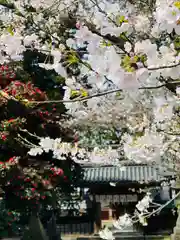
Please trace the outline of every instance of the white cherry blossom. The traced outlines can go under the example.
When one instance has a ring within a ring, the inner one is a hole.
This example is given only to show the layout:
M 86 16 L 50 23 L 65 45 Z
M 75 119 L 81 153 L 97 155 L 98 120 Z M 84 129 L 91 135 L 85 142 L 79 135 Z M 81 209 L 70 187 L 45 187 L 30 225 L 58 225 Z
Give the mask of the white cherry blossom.
M 173 0 L 156 0 L 152 9 L 138 9 L 136 1 L 132 4 L 121 1 L 91 1 L 87 0 L 83 1 L 66 0 L 58 2 L 48 0 L 14 1 L 10 0 L 25 17 L 13 16 L 13 21 L 4 20 L 0 36 L 0 64 L 23 60 L 23 53 L 28 49 L 35 50 L 53 56 L 53 63 L 48 62 L 39 63 L 39 67 L 54 71 L 61 77 L 65 78 L 64 94 L 63 98 L 69 120 L 63 123 L 79 132 L 86 132 L 86 137 L 81 141 L 81 145 L 64 142 L 60 139 L 42 138 L 37 146 L 33 145 L 27 154 L 34 156 L 52 151 L 54 157 L 65 162 L 68 153 L 74 161 L 80 164 L 116 165 L 122 169 L 123 165 L 120 160 L 138 163 L 156 163 L 161 167 L 165 165 L 172 166 L 174 162 L 179 164 L 179 140 L 178 131 L 180 89 L 179 91 L 180 67 L 179 39 L 180 31 L 180 2 Z M 89 133 L 85 128 L 90 126 L 91 132 L 95 132 L 97 128 L 114 128 L 114 133 L 118 128 L 120 133 L 116 139 L 115 143 L 110 139 L 97 142 L 101 135 L 97 132 L 97 137 L 91 141 L 92 147 L 88 143 L 88 151 L 84 143 L 86 138 L 90 141 Z M 137 217 L 142 225 L 148 225 L 145 217 L 152 199 L 147 194 L 136 206 L 138 212 Z M 61 22 L 69 13 L 73 13 L 73 17 L 77 20 L 68 35 L 66 31 L 60 32 Z M 68 73 L 67 66 L 74 65 L 68 58 L 67 65 L 62 63 L 65 54 L 69 58 L 69 53 L 74 54 L 76 64 L 80 72 L 77 77 Z M 125 215 L 118 221 L 114 223 L 121 230 L 124 225 L 130 225 L 133 221 L 130 216 Z M 100 232 L 100 237 L 108 240 L 115 239 L 110 230 L 106 229 Z M 71 102 L 72 92 L 84 90 L 86 98 L 82 100 L 83 96 Z M 27 3 L 37 10 L 32 13 L 27 13 L 23 3 Z M 35 24 L 27 28 L 26 21 L 30 14 Z M 43 17 L 48 7 L 48 16 Z M 48 36 L 49 41 L 43 40 Z

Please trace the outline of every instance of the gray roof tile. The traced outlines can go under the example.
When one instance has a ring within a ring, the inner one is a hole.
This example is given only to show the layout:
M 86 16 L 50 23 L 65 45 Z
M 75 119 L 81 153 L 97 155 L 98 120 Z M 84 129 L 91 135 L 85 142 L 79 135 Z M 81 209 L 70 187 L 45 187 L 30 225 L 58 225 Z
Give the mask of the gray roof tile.
M 143 165 L 139 166 L 126 166 L 124 170 L 116 166 L 100 167 L 92 167 L 84 168 L 85 172 L 84 177 L 84 182 L 118 182 L 122 181 L 141 182 L 141 181 L 148 182 L 156 182 L 160 181 L 163 177 L 159 172 L 157 168 L 153 166 L 148 166 Z

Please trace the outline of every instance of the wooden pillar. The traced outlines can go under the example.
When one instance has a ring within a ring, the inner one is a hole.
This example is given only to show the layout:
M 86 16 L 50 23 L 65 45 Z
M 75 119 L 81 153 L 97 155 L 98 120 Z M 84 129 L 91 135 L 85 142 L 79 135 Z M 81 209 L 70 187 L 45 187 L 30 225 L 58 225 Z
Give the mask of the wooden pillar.
M 109 207 L 109 218 L 110 220 L 113 219 L 113 211 L 111 207 Z
M 95 227 L 95 233 L 98 233 L 102 227 L 101 218 L 101 203 L 97 202 L 96 201 L 94 209 L 95 213 L 94 211 L 95 217 L 95 223 L 94 221 Z

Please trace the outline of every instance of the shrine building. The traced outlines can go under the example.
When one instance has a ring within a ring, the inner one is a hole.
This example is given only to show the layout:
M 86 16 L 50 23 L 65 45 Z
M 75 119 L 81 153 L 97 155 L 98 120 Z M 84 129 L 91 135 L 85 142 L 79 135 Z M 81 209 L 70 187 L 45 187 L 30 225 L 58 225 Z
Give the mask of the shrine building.
M 84 168 L 84 179 L 80 184 L 80 188 L 83 189 L 83 193 L 87 203 L 87 208 L 91 209 L 95 207 L 96 215 L 96 221 L 98 229 L 105 225 L 112 226 L 112 220 L 115 220 L 126 213 L 133 215 L 135 209 L 136 203 L 144 197 L 147 191 L 150 191 L 152 196 L 156 202 L 165 202 L 171 199 L 173 194 L 170 185 L 170 181 L 176 177 L 171 170 L 171 172 L 159 170 L 158 166 L 140 165 L 128 165 L 121 168 L 117 166 L 92 167 L 88 167 Z M 166 183 L 164 185 L 161 183 Z

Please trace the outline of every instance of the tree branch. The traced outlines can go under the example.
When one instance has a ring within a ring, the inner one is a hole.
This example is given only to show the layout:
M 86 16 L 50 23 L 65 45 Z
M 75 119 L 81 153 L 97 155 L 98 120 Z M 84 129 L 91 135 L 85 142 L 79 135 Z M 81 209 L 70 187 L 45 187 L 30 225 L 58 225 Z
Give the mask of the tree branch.
M 150 71 L 163 69 L 173 68 L 176 67 L 180 65 L 180 61 L 179 63 L 170 65 L 163 66 L 155 67 L 150 68 L 152 67 L 146 68 Z
M 158 130 L 159 132 L 163 132 L 165 134 L 175 136 L 180 136 L 180 132 L 167 132 L 163 130 L 159 129 Z
M 148 218 L 155 214 L 159 213 L 167 206 L 178 197 L 179 197 L 180 193 L 179 191 L 175 196 L 163 205 L 161 206 L 157 209 L 153 211 L 149 214 L 146 216 L 144 217 Z
M 83 102 L 89 99 L 96 98 L 94 97 L 99 97 L 107 95 L 114 93 L 121 92 L 124 90 L 122 89 L 113 89 L 115 90 L 104 91 L 106 92 L 99 93 L 82 98 L 78 98 L 71 100 L 58 100 L 36 101 L 28 101 L 31 103 L 35 104 L 39 104 L 56 103 L 68 103 L 79 102 Z M 140 90 L 155 90 L 166 86 L 168 84 L 166 83 L 158 86 L 144 87 L 137 88 Z M 176 83 L 180 83 L 180 81 L 175 81 L 171 82 L 168 82 L 173 84 Z M 23 100 L 22 101 L 23 103 Z M 26 101 L 27 103 L 27 100 Z
M 18 128 L 20 129 L 20 131 L 24 132 L 33 137 L 40 140 L 42 138 L 38 136 L 34 133 L 35 134 L 30 133 L 27 129 Z
M 177 198 L 179 197 L 180 193 L 179 191 L 175 196 L 163 205 L 160 206 L 160 207 L 153 211 L 145 215 L 143 215 L 141 216 L 145 218 L 145 219 L 149 218 L 155 214 L 158 214 L 159 213 L 167 206 L 173 201 Z M 139 219 L 137 219 L 131 222 L 134 223 L 132 224 L 137 223 L 139 222 Z M 118 231 L 116 230 L 114 231 L 111 232 L 114 233 Z M 136 217 L 134 216 L 133 216 L 132 219 Z M 123 230 L 122 228 L 121 230 Z

